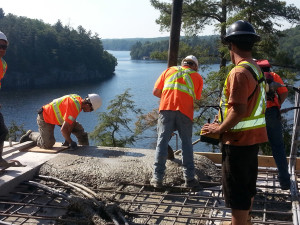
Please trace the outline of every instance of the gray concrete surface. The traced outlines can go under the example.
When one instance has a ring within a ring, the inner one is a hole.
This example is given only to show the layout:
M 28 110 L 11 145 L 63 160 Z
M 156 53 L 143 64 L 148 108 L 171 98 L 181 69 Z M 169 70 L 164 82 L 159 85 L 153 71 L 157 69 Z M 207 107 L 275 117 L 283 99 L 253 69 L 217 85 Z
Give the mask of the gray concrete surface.
M 65 181 L 70 181 L 82 184 L 90 188 L 105 188 L 110 187 L 114 188 L 123 183 L 140 184 L 145 184 L 149 183 L 152 176 L 155 150 L 149 149 L 119 148 L 105 147 L 86 146 L 74 151 L 69 150 L 60 153 L 59 157 L 54 158 L 46 162 L 41 168 L 39 173 L 43 175 L 56 177 Z M 205 157 L 200 155 L 195 155 L 194 157 L 196 172 L 196 178 L 200 181 L 218 181 L 220 174 L 216 166 L 212 161 Z M 179 186 L 183 185 L 184 179 L 181 165 L 181 156 L 177 154 L 175 160 L 167 160 L 166 167 L 166 171 L 164 179 L 164 184 Z
M 20 144 L 16 144 L 11 147 L 7 146 L 4 150 L 4 158 L 7 160 L 17 160 L 27 166 L 23 167 L 10 167 L 0 173 L 0 191 L 1 195 L 5 195 L 23 181 L 30 180 L 37 173 L 44 175 L 56 177 L 66 181 L 70 181 L 80 183 L 92 188 L 107 187 L 115 187 L 123 183 L 149 183 L 152 176 L 153 164 L 155 150 L 145 149 L 121 148 L 86 146 L 82 146 L 74 151 L 68 149 L 56 154 L 50 153 L 28 152 L 18 151 L 21 149 L 33 147 L 33 142 L 27 142 Z M 196 177 L 198 180 L 217 181 L 213 178 L 219 177 L 216 167 L 210 160 L 202 156 L 195 156 Z M 175 160 L 171 161 L 167 160 L 167 168 L 164 182 L 170 185 L 182 185 L 184 181 L 182 173 L 181 161 L 180 156 L 176 156 Z

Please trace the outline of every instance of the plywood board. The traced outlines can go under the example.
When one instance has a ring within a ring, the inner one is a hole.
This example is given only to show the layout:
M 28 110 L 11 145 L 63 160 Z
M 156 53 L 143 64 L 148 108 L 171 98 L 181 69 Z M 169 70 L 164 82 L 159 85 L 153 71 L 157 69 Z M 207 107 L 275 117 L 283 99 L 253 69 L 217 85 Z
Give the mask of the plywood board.
M 274 159 L 272 156 L 268 156 L 260 155 L 258 157 L 258 161 L 259 167 L 272 167 L 276 168 L 277 167 L 275 163 Z M 200 152 L 195 152 L 195 154 L 197 154 L 205 156 L 215 163 L 217 164 L 221 164 L 222 162 L 222 154 L 220 153 L 201 152 Z M 299 170 L 300 168 L 300 158 L 297 157 L 296 165 L 296 169 Z M 287 157 L 287 161 L 289 162 L 289 157 Z
M 22 151 L 31 152 L 49 153 L 53 153 L 54 154 L 69 148 L 70 147 L 64 146 L 60 146 L 63 144 L 59 143 L 55 143 L 55 145 L 50 149 L 43 149 L 37 146 L 32 147 L 27 149 L 22 150 Z

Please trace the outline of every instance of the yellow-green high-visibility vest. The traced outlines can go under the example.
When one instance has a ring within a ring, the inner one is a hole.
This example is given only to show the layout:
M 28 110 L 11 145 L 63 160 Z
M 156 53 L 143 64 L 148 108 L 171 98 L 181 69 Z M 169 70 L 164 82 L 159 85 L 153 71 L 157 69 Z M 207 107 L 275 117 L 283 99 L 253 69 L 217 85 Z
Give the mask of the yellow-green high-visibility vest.
M 196 99 L 196 97 L 194 89 L 194 85 L 191 76 L 190 78 L 190 74 L 195 73 L 195 71 L 189 68 L 184 68 L 180 66 L 176 66 L 177 70 L 176 72 L 175 72 L 166 79 L 164 85 L 162 92 L 166 91 L 167 90 L 172 90 L 176 89 L 182 92 L 186 93 L 191 96 L 195 101 Z M 183 78 L 186 84 L 179 83 L 178 80 L 178 79 Z
M 242 61 L 235 67 L 242 67 L 247 69 L 251 72 L 253 76 L 258 82 L 258 83 L 254 91 L 248 98 L 248 100 L 251 98 L 255 91 L 259 88 L 260 93 L 259 94 L 257 101 L 254 108 L 253 109 L 250 116 L 244 118 L 236 125 L 229 131 L 234 132 L 249 130 L 267 126 L 266 125 L 265 119 L 266 99 L 265 84 L 264 79 L 265 81 L 264 76 L 261 71 L 257 70 L 256 66 L 246 61 Z M 225 81 L 225 82 L 220 103 L 220 109 L 224 119 L 224 121 L 227 116 L 228 110 L 228 98 L 226 95 L 227 86 L 227 82 L 230 72 L 229 73 Z M 219 122 L 220 121 L 221 117 L 222 116 L 219 116 Z
M 81 106 L 79 100 L 76 98 L 81 96 L 74 94 L 69 94 L 71 95 L 66 95 L 64 96 L 53 100 L 50 104 L 51 105 L 58 123 L 60 124 L 58 125 L 62 125 L 64 121 L 63 116 L 59 108 L 60 104 L 67 98 L 70 97 L 74 103 L 78 112 L 80 112 L 80 108 Z M 69 118 L 70 120 L 75 121 L 75 118 Z

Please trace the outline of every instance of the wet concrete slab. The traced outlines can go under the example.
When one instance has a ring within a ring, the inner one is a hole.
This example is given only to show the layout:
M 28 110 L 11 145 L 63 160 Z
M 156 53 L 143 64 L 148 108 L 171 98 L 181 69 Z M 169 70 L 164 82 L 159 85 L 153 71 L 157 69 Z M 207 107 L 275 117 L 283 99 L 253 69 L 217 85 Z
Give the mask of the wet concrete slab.
M 73 150 L 68 149 L 57 153 L 37 152 L 24 151 L 24 144 L 29 148 L 36 148 L 29 141 L 21 144 L 17 144 L 10 147 L 5 148 L 4 158 L 7 160 L 16 160 L 27 166 L 23 167 L 12 167 L 8 168 L 0 174 L 0 191 L 1 195 L 5 195 L 11 190 L 19 184 L 24 181 L 32 179 L 34 175 L 38 174 L 56 177 L 68 181 L 77 182 L 93 188 L 108 187 L 106 186 L 115 187 L 123 182 L 128 183 L 149 183 L 152 176 L 155 149 L 118 148 L 98 146 L 80 146 L 77 150 Z M 174 161 L 167 160 L 166 167 L 166 174 L 164 179 L 164 183 L 182 186 L 184 181 L 181 164 L 181 156 L 176 156 Z M 209 180 L 213 177 L 218 177 L 219 175 L 215 175 L 216 171 L 215 165 L 205 157 L 201 156 L 195 156 L 196 176 L 197 180 Z

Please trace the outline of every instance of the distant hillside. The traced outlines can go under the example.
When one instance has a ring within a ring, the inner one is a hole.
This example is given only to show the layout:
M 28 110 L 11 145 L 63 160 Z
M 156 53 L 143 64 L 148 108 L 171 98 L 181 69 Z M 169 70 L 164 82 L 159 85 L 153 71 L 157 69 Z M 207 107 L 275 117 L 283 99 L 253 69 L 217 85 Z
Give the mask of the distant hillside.
M 104 50 L 100 38 L 93 36 L 82 27 L 78 27 L 76 30 L 71 27 L 62 25 L 60 21 L 53 25 L 47 24 L 40 20 L 25 18 L 27 17 L 19 17 L 12 14 L 5 15 L 2 8 L 0 8 L 0 25 L 1 31 L 5 33 L 10 43 L 4 58 L 8 65 L 8 69 L 5 75 L 3 89 L 30 88 L 42 88 L 52 86 L 56 87 L 76 83 L 100 82 L 113 76 L 118 61 L 115 57 Z
M 133 46 L 137 44 L 138 43 L 144 45 L 144 44 L 155 43 L 164 42 L 169 41 L 169 37 L 158 37 L 154 38 L 134 38 L 114 39 L 101 39 L 103 46 L 104 50 L 127 51 L 131 51 Z M 213 35 L 209 36 L 202 36 L 194 38 L 186 38 L 185 36 L 181 36 L 180 39 L 181 41 L 187 39 L 196 41 L 195 40 L 195 39 L 200 40 L 204 40 L 206 41 L 212 38 L 214 39 L 219 36 Z M 167 43 L 167 48 L 168 46 L 168 42 Z
M 138 42 L 144 43 L 147 42 L 157 42 L 167 40 L 169 40 L 169 37 L 159 37 L 155 38 L 134 38 L 116 39 L 101 39 L 104 49 L 107 50 L 126 51 L 130 51 L 132 46 Z
M 283 32 L 285 36 L 280 39 L 280 42 L 279 49 L 281 53 L 279 54 L 280 58 L 278 56 L 278 61 L 286 60 L 287 59 L 288 60 L 287 64 L 293 64 L 297 67 L 299 68 L 300 66 L 300 25 L 299 25 L 294 28 L 288 29 Z
M 209 56 L 210 57 L 217 58 L 219 53 L 218 50 L 218 45 L 215 43 L 218 43 L 219 36 L 215 35 L 210 35 L 208 36 L 198 36 L 200 37 L 195 36 L 191 37 L 183 36 L 180 38 L 179 53 L 179 57 L 183 57 L 183 55 L 189 55 L 191 54 L 203 58 L 204 52 L 206 55 L 205 57 Z M 167 60 L 168 56 L 169 44 L 169 39 L 165 39 L 167 40 L 163 40 L 152 42 L 147 40 L 146 42 L 142 43 L 138 41 L 131 47 L 130 51 L 131 59 L 138 60 L 144 59 L 161 60 Z M 210 58 L 210 61 L 214 61 L 214 59 Z

